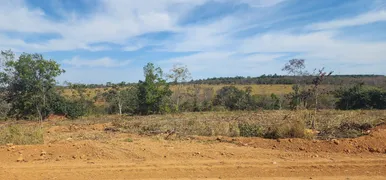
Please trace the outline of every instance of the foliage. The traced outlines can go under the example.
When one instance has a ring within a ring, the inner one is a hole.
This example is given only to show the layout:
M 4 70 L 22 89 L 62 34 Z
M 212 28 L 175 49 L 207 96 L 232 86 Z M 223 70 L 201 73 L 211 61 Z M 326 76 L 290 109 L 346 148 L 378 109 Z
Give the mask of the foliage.
M 137 112 L 143 115 L 154 114 L 159 113 L 163 113 L 166 111 L 171 111 L 167 104 L 168 100 L 167 99 L 172 95 L 172 91 L 169 89 L 169 85 L 167 84 L 165 79 L 163 79 L 163 72 L 161 68 L 155 67 L 153 63 L 148 63 L 144 68 L 145 81 L 139 81 L 138 86 L 138 91 L 137 95 L 138 101 L 138 107 Z
M 256 124 L 244 123 L 240 123 L 238 124 L 240 135 L 240 136 L 247 137 L 262 137 L 264 132 L 262 127 Z
M 300 85 L 305 83 L 300 83 L 304 76 L 308 74 L 305 70 L 304 72 L 305 66 L 305 60 L 303 59 L 292 59 L 283 67 L 282 71 L 286 71 L 289 74 L 295 76 L 293 77 L 297 77 L 294 85 L 293 86 L 293 93 L 292 93 L 288 96 L 287 97 L 291 99 L 290 102 L 290 107 L 296 111 L 301 103 L 303 97 L 304 99 L 305 92 L 304 87 Z
M 124 88 L 121 86 L 113 86 L 113 88 L 103 94 L 103 95 L 108 103 L 108 113 L 112 114 L 115 113 L 122 115 L 122 113 L 131 114 L 135 113 L 138 103 L 137 96 L 137 87 L 135 86 L 130 86 L 126 88 Z
M 87 114 L 89 109 L 93 106 L 92 102 L 82 99 L 74 99 L 70 100 L 65 98 L 62 96 L 55 94 L 54 95 L 54 96 L 50 98 L 52 102 L 50 102 L 50 107 L 51 113 L 56 114 L 58 114 L 66 116 L 67 118 L 74 119 L 78 118 Z
M 24 53 L 16 60 L 12 59 L 6 62 L 4 72 L 0 72 L 2 82 L 6 87 L 6 100 L 11 106 L 9 113 L 9 115 L 18 119 L 24 118 L 37 117 L 42 120 L 49 115 L 50 109 L 49 110 L 50 95 L 54 94 L 56 82 L 55 78 L 64 72 L 56 62 L 52 60 L 45 60 L 41 54 L 30 54 Z M 8 54 L 7 57 L 14 57 Z
M 230 110 L 242 110 L 253 109 L 254 105 L 251 94 L 251 89 L 247 87 L 246 91 L 240 90 L 234 86 L 226 86 L 224 87 L 218 91 L 216 97 L 214 101 L 214 105 L 221 105 L 229 109 Z
M 350 88 L 337 90 L 335 93 L 336 98 L 338 98 L 338 100 L 336 104 L 336 108 L 339 109 L 345 110 L 358 109 L 386 109 L 386 91 L 376 88 L 371 87 L 367 87 L 362 84 L 358 84 Z

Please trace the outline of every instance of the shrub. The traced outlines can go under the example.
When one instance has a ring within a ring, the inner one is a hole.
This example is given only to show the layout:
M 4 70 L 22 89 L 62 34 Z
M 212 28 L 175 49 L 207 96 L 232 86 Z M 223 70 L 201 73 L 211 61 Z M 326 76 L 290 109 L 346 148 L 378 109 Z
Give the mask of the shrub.
M 306 134 L 305 131 L 306 130 L 305 125 L 303 121 L 293 121 L 295 122 L 290 122 L 280 125 L 276 125 L 268 128 L 264 135 L 265 138 L 275 139 L 282 138 L 304 138 Z
M 358 109 L 386 109 L 386 92 L 383 90 L 375 88 L 367 87 L 360 84 L 361 85 L 355 85 L 354 87 L 346 89 L 342 89 L 335 91 L 335 95 L 338 99 L 336 106 L 337 109 L 347 110 Z
M 239 126 L 240 136 L 247 137 L 262 137 L 263 135 L 263 128 L 256 124 L 243 123 L 239 123 L 238 126 Z
M 253 106 L 252 96 L 250 95 L 251 91 L 250 88 L 245 91 L 239 89 L 234 86 L 225 86 L 218 91 L 216 97 L 214 101 L 214 105 L 218 105 L 223 106 L 230 110 L 244 110 L 251 109 Z

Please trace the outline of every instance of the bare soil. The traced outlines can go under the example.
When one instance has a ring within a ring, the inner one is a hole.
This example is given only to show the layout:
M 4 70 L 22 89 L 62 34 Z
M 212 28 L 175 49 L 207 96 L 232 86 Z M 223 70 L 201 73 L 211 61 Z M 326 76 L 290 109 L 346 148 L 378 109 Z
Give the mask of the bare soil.
M 319 140 L 289 139 L 272 140 L 259 138 L 201 137 L 172 138 L 165 140 L 165 135 L 149 136 L 141 136 L 115 132 L 107 132 L 103 130 L 110 124 L 95 124 L 91 125 L 72 125 L 52 126 L 46 130 L 44 145 L 10 145 L 0 146 L 0 179 L 9 180 L 14 179 L 23 180 L 40 179 L 90 179 L 94 180 L 117 179 L 276 179 L 280 180 L 293 179 L 386 179 L 386 125 L 379 126 L 371 130 L 369 135 L 353 139 L 342 139 L 326 141 Z

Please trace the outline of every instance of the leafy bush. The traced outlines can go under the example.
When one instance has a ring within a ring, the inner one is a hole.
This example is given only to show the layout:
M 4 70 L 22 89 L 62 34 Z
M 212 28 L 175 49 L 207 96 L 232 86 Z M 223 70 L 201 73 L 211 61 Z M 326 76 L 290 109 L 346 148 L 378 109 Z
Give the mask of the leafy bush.
M 254 105 L 253 106 L 252 96 L 250 95 L 251 91 L 252 90 L 248 89 L 245 91 L 239 89 L 234 86 L 225 86 L 218 91 L 216 97 L 214 101 L 214 105 L 220 105 L 225 107 L 230 110 L 242 110 L 253 109 Z
M 239 126 L 240 136 L 247 137 L 262 137 L 263 135 L 263 128 L 256 124 L 243 123 L 239 123 L 238 126 Z
M 342 89 L 335 91 L 335 95 L 338 99 L 336 106 L 337 109 L 347 110 L 358 109 L 386 109 L 386 92 L 383 90 L 375 88 L 366 87 L 361 84 L 357 85 L 354 86 L 354 87 L 346 89 Z
M 85 115 L 93 109 L 94 105 L 91 101 L 83 99 L 71 100 L 69 100 L 57 94 L 53 95 L 50 109 L 52 114 L 62 114 L 71 119 L 75 119 L 77 118 Z

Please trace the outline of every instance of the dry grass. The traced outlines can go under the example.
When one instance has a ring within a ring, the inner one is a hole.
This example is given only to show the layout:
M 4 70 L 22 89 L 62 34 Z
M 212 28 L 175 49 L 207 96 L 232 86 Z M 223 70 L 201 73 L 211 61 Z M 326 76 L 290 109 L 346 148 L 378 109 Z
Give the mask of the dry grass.
M 1 127 L 0 128 L 0 144 L 5 144 L 10 143 L 18 145 L 33 144 L 43 144 L 44 140 L 43 136 L 44 132 L 42 128 L 41 127 L 37 125 L 23 124 L 9 124 Z
M 363 131 L 385 121 L 386 111 L 343 111 L 328 110 L 320 112 L 315 117 L 312 111 L 271 111 L 249 112 L 216 112 L 194 113 L 188 113 L 169 115 L 137 116 L 129 117 L 122 119 L 113 121 L 113 126 L 119 130 L 125 132 L 151 135 L 156 134 L 174 131 L 181 136 L 193 135 L 208 136 L 251 136 L 271 138 L 284 138 L 288 137 L 313 138 L 308 129 L 310 128 L 312 119 L 316 118 L 316 130 L 321 131 L 317 138 L 335 138 L 354 137 L 362 135 Z
M 366 130 L 378 124 L 386 122 L 386 110 L 370 110 L 348 111 L 327 110 L 318 112 L 315 118 L 313 111 L 284 111 L 261 111 L 255 112 L 240 111 L 206 112 L 143 116 L 100 116 L 90 117 L 74 120 L 69 120 L 50 122 L 45 122 L 43 129 L 35 123 L 28 122 L 6 123 L 0 124 L 0 144 L 12 143 L 17 144 L 38 144 L 46 142 L 51 142 L 64 141 L 68 139 L 77 140 L 98 140 L 107 141 L 116 135 L 125 135 L 120 133 L 110 133 L 102 132 L 108 130 L 136 134 L 146 135 L 173 134 L 173 136 L 182 137 L 195 135 L 204 136 L 223 136 L 236 137 L 240 136 L 249 137 L 280 138 L 315 138 L 324 139 L 354 137 L 363 135 Z M 318 135 L 314 134 L 309 130 L 311 121 L 316 118 L 316 129 L 320 132 Z M 46 137 L 42 137 L 46 132 Z

